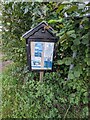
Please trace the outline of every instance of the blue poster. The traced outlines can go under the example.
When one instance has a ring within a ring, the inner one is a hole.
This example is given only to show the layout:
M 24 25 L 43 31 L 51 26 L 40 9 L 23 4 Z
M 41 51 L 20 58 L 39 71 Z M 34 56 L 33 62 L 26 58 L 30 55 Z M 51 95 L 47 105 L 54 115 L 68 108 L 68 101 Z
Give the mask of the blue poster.
M 35 45 L 35 57 L 42 57 L 43 45 L 44 44 L 40 42 L 36 42 Z

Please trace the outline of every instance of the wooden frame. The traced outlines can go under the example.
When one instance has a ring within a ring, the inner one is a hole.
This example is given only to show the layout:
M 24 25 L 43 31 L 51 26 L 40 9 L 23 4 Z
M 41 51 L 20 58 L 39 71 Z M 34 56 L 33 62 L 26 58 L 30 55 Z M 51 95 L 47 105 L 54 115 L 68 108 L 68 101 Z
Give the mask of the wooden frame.
M 43 42 L 43 39 L 38 38 L 37 37 L 38 41 L 37 40 L 30 38 L 32 39 L 29 39 L 27 46 L 27 55 L 28 67 L 30 71 L 53 71 L 53 63 L 55 51 L 55 44 L 56 40 L 55 39 L 53 40 L 47 40 L 49 41 L 45 40 Z M 31 62 L 31 42 L 38 42 L 47 43 L 45 42 L 50 43 L 54 43 L 53 53 L 52 64 L 52 68 L 50 69 L 46 68 L 48 69 L 32 69 Z

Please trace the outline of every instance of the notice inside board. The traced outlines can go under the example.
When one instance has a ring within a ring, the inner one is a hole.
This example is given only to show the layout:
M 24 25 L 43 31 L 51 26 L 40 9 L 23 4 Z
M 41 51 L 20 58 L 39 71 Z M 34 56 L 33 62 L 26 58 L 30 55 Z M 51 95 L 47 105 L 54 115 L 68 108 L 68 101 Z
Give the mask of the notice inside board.
M 53 54 L 54 47 L 54 43 L 50 42 L 31 42 L 31 69 L 33 70 L 37 69 L 35 70 L 51 70 L 52 68 Z

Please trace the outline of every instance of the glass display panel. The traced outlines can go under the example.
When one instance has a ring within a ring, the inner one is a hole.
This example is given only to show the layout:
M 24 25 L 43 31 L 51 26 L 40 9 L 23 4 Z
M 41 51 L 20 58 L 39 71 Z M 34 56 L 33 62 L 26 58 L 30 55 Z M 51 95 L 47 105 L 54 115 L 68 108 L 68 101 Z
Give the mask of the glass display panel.
M 52 70 L 52 65 L 53 57 L 54 43 L 52 42 L 31 42 L 31 69 L 34 70 Z

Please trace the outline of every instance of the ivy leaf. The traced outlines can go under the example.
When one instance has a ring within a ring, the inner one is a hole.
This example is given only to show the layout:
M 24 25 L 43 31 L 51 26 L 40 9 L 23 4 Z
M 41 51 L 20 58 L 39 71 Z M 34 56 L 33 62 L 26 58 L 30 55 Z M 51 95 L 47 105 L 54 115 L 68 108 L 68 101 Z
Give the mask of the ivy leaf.
M 72 58 L 71 57 L 67 57 L 65 60 L 65 64 L 68 65 L 70 65 L 72 62 Z
M 78 10 L 78 6 L 74 5 L 68 9 L 67 12 L 71 12 L 76 10 L 77 8 Z
M 68 75 L 69 80 L 70 79 L 74 79 L 74 75 L 71 71 Z
M 78 39 L 74 39 L 76 40 L 73 40 L 74 45 L 79 45 L 80 44 L 80 40 Z
M 70 37 L 75 38 L 76 38 L 76 34 L 71 34 Z
M 70 35 L 76 32 L 74 31 L 76 30 L 71 30 L 66 33 L 69 35 Z
M 59 60 L 58 59 L 57 64 L 60 65 L 64 64 L 63 60 Z
M 81 75 L 80 71 L 74 71 L 74 76 L 76 77 L 80 77 L 80 73 Z
M 85 59 L 85 63 L 86 62 L 89 67 L 90 65 L 90 58 L 88 57 L 86 57 Z
M 88 44 L 89 40 L 88 38 L 88 34 L 84 34 L 86 35 L 82 36 L 82 44 Z
M 69 35 L 69 37 L 76 38 L 75 30 L 71 30 L 67 32 L 67 35 Z
M 77 48 L 74 44 L 72 47 L 71 45 L 71 49 L 73 52 L 77 51 Z
M 82 39 L 82 44 L 85 44 L 83 45 L 88 44 L 88 39 L 84 38 L 86 39 Z
M 61 4 L 58 8 L 56 12 L 58 13 L 59 12 L 63 9 L 65 5 L 63 4 Z
M 60 32 L 56 34 L 56 35 L 61 37 L 64 33 L 65 35 L 65 31 L 60 31 Z
M 71 61 L 67 60 L 65 62 L 66 65 L 70 65 L 71 63 Z

